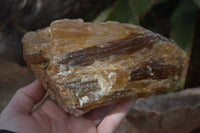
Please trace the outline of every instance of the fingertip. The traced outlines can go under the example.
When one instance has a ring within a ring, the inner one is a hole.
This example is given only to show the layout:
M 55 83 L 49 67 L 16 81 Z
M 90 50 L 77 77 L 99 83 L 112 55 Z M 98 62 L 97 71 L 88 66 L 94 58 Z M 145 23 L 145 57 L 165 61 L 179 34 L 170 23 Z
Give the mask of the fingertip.
M 115 131 L 125 117 L 135 102 L 135 100 L 129 100 L 121 102 L 120 102 L 115 105 L 115 106 L 111 111 L 102 121 L 99 125 L 97 129 L 98 129 L 98 132 L 109 133 L 111 133 Z

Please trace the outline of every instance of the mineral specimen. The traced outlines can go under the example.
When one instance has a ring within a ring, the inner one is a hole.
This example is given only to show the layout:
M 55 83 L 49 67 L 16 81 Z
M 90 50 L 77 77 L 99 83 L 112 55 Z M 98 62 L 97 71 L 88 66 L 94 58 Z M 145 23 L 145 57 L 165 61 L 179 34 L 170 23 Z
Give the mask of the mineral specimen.
M 64 110 L 74 115 L 79 116 L 97 107 L 109 104 L 129 98 L 147 97 L 147 96 L 164 91 L 172 87 L 176 84 L 180 77 L 184 68 L 187 64 L 187 54 L 172 41 L 158 34 L 154 33 L 139 26 L 114 22 L 95 23 L 89 22 L 84 22 L 80 19 L 69 20 L 69 18 L 52 22 L 50 27 L 34 32 L 28 32 L 23 38 L 24 58 L 31 69 L 55 102 Z

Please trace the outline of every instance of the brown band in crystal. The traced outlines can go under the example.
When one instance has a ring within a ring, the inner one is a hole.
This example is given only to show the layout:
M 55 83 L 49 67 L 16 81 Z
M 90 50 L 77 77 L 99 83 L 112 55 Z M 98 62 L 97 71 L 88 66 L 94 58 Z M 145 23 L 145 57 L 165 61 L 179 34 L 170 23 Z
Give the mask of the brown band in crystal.
M 156 41 L 158 41 L 160 37 L 158 36 L 140 36 L 136 37 L 134 36 L 136 35 L 132 34 L 127 37 L 117 41 L 111 42 L 108 43 L 108 46 L 102 47 L 95 46 L 87 48 L 82 50 L 69 53 L 65 55 L 61 61 L 59 61 L 59 63 L 64 64 L 68 64 L 68 65 L 73 67 L 76 66 L 86 66 L 91 64 L 96 60 L 100 60 L 100 61 L 104 60 L 109 59 L 110 56 L 116 56 L 124 54 L 130 54 L 136 51 L 145 47 L 149 47 L 153 45 Z
M 148 66 L 140 67 L 132 72 L 131 75 L 131 81 L 133 81 L 145 79 L 150 79 L 148 78 L 153 79 L 160 80 L 168 78 L 171 75 L 175 75 L 176 71 L 177 71 L 177 67 L 174 65 L 164 65 L 160 64 L 157 62 L 152 62 L 154 63 L 145 64 Z

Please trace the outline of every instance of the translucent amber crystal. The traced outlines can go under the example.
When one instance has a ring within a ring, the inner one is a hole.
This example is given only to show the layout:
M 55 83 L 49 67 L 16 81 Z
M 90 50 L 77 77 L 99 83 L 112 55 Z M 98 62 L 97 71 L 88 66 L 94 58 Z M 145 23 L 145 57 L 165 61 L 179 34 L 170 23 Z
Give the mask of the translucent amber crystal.
M 174 86 L 178 81 L 187 62 L 187 54 L 181 49 L 171 40 L 138 26 L 113 22 L 98 23 L 84 22 L 80 19 L 69 20 L 69 18 L 52 22 L 50 26 L 44 29 L 33 32 L 29 32 L 23 37 L 24 57 L 28 65 L 33 71 L 44 87 L 48 92 L 53 100 L 66 111 L 74 115 L 79 116 L 89 111 L 94 108 L 104 105 L 110 104 L 124 99 L 131 98 L 145 97 L 157 93 L 164 91 Z

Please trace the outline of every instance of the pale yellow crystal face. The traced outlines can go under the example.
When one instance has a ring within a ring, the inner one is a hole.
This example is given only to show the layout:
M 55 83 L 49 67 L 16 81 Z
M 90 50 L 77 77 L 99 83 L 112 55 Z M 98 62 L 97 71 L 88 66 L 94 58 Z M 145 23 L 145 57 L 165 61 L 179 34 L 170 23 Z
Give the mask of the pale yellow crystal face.
M 187 54 L 172 41 L 158 34 L 154 33 L 139 26 L 118 23 L 118 22 L 93 23 L 89 22 L 84 22 L 80 19 L 69 20 L 69 18 L 52 22 L 49 28 L 27 33 L 23 38 L 24 56 L 27 63 L 33 71 L 44 87 L 49 93 L 52 99 L 53 100 L 66 111 L 77 116 L 84 114 L 94 108 L 104 105 L 110 104 L 124 99 L 131 98 L 145 97 L 156 93 L 164 91 L 174 86 L 178 81 L 187 62 Z

